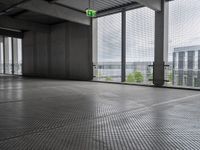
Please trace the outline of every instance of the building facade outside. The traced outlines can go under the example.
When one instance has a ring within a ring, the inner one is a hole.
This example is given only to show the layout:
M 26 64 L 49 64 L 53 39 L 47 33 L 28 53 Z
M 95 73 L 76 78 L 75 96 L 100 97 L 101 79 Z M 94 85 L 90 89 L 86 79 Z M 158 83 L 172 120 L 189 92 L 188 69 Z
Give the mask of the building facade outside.
M 196 87 L 200 87 L 200 45 L 196 46 L 192 46 L 175 48 L 174 50 L 173 57 L 173 85 L 176 86 Z

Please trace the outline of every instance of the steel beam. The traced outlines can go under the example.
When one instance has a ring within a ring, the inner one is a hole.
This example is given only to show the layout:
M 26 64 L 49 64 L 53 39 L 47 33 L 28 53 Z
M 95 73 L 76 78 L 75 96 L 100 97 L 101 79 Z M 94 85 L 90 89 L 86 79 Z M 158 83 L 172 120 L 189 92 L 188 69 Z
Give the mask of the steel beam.
M 90 18 L 86 16 L 86 14 L 73 10 L 69 8 L 64 7 L 57 5 L 52 4 L 46 1 L 38 0 L 32 0 L 24 4 L 18 5 L 18 7 L 24 9 L 34 12 L 50 16 L 57 18 L 59 18 L 65 20 L 82 24 L 89 25 L 90 25 Z
M 23 33 L 21 32 L 12 31 L 7 29 L 1 29 L 0 27 L 0 35 L 9 36 L 10 37 L 23 38 Z
M 122 10 L 126 11 L 134 9 L 141 7 L 144 7 L 140 4 L 135 2 L 127 4 L 126 4 L 119 6 L 114 7 L 107 9 L 99 11 L 98 10 L 97 17 L 100 17 L 113 14 L 117 13 L 122 12 Z
M 50 31 L 50 27 L 51 26 L 42 24 L 30 22 L 18 19 L 16 19 L 6 16 L 0 16 L 0 27 L 3 28 L 7 28 L 20 30 L 24 30 L 27 31 L 25 30 L 38 31 L 46 32 Z

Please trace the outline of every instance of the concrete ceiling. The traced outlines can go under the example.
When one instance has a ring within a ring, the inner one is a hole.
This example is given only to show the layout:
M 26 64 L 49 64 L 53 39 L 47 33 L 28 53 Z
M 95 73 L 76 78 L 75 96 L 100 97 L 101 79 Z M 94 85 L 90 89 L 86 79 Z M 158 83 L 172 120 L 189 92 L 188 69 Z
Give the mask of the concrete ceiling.
M 103 11 L 109 9 L 115 8 L 118 7 L 125 5 L 132 4 L 136 2 L 135 0 L 91 0 L 91 4 L 92 8 L 98 11 Z M 89 0 L 55 0 L 52 2 L 59 4 L 66 5 L 64 6 L 69 6 L 69 7 L 77 9 L 81 11 L 85 11 L 88 7 L 89 9 Z
M 15 18 L 23 20 L 32 21 L 30 22 L 35 22 L 43 24 L 47 24 L 52 25 L 50 24 L 55 24 L 63 22 L 65 22 L 61 19 L 57 19 L 59 18 L 52 17 L 45 15 L 29 11 L 25 12 L 21 14 L 16 16 Z
M 47 0 L 47 1 L 65 6 L 76 9 L 81 11 L 85 11 L 88 7 L 89 9 L 89 1 L 91 1 L 92 7 L 93 8 L 96 10 L 101 12 L 104 11 L 121 7 L 129 5 L 134 5 L 136 3 L 140 3 L 140 4 L 148 7 L 154 10 L 159 11 L 160 11 L 161 7 L 161 1 L 163 0 Z
M 20 2 L 23 0 L 1 0 L 0 3 L 8 5 L 12 5 Z
M 63 22 L 67 20 L 69 21 L 90 25 L 90 18 L 89 18 L 85 15 L 86 14 L 81 12 L 51 3 L 50 3 L 45 0 L 0 0 L 0 16 L 3 15 L 20 18 L 21 19 L 31 21 L 37 21 L 38 23 L 53 24 L 59 22 Z M 28 12 L 32 12 L 33 13 L 28 13 Z
M 85 15 L 85 10 L 90 7 L 89 6 L 89 0 L 0 0 L 0 16 L 5 15 L 16 19 L 20 19 L 22 20 L 35 22 L 43 24 L 53 24 L 66 21 L 66 20 L 83 24 L 88 25 L 90 25 L 90 18 Z M 107 12 L 115 13 L 113 11 L 113 10 L 117 10 L 119 11 L 120 9 L 129 7 L 134 5 L 138 7 L 138 5 L 143 6 L 147 6 L 157 11 L 159 11 L 161 7 L 161 0 L 92 0 L 91 5 L 91 7 L 98 11 L 98 14 L 107 14 Z
M 18 5 L 20 5 L 27 1 L 27 2 L 30 0 L 0 0 L 0 12 L 4 15 L 14 18 L 24 20 L 31 22 L 35 22 L 43 24 L 55 24 L 57 23 L 64 22 L 63 19 L 61 19 L 54 17 L 46 15 L 41 14 L 36 12 L 32 12 L 28 10 L 18 7 Z

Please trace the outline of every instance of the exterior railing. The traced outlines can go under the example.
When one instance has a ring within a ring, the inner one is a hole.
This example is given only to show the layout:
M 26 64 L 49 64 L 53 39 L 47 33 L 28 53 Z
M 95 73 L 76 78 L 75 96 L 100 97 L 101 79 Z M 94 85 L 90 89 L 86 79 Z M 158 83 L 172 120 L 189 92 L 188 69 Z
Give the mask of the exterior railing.
M 153 68 L 148 66 L 153 65 L 153 62 L 130 62 L 126 64 L 126 83 L 135 84 L 152 84 L 152 82 L 153 81 L 149 80 L 153 78 Z M 121 82 L 121 66 L 120 62 L 110 63 L 112 62 L 107 62 L 105 63 L 101 63 L 94 65 L 94 80 L 100 81 L 115 82 Z

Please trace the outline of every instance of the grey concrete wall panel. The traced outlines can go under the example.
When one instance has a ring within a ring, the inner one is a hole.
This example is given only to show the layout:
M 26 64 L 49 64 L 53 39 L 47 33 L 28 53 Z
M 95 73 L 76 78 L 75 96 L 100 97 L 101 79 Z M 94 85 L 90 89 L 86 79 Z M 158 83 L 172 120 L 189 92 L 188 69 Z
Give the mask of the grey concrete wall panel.
M 91 54 L 92 56 L 92 51 L 90 51 L 90 39 L 88 35 L 90 35 L 90 27 L 88 26 L 84 26 L 79 24 L 69 23 L 69 37 L 70 41 L 69 45 L 70 51 L 70 78 L 72 79 L 87 80 L 91 78 L 91 75 L 90 75 L 92 68 L 92 61 Z
M 56 77 L 65 77 L 65 60 L 66 46 L 65 42 L 66 36 L 66 24 L 65 23 L 61 24 L 52 26 L 51 35 L 51 50 L 50 55 L 51 59 L 50 66 L 50 72 L 51 76 Z
M 24 67 L 24 75 L 38 76 L 43 77 L 50 77 L 66 79 L 85 80 L 92 80 L 93 75 L 92 64 L 92 46 L 91 37 L 92 39 L 91 31 L 91 27 L 89 26 L 70 22 L 66 22 L 61 24 L 53 25 L 50 33 L 36 32 L 26 32 L 23 42 L 23 52 L 25 57 L 23 61 Z
M 25 31 L 23 40 L 22 45 L 23 49 L 22 53 L 23 61 L 22 66 L 23 74 L 26 75 L 34 75 L 34 51 L 35 47 L 34 40 L 34 36 L 35 36 L 33 32 L 26 32 Z
M 36 55 L 35 53 L 36 59 L 35 57 L 36 61 L 36 73 L 39 75 L 46 75 L 47 77 L 48 71 L 48 43 L 49 45 L 48 40 L 48 38 L 49 34 L 47 33 L 38 32 L 36 35 L 35 40 L 36 40 L 35 43 L 36 48 L 35 49 Z

